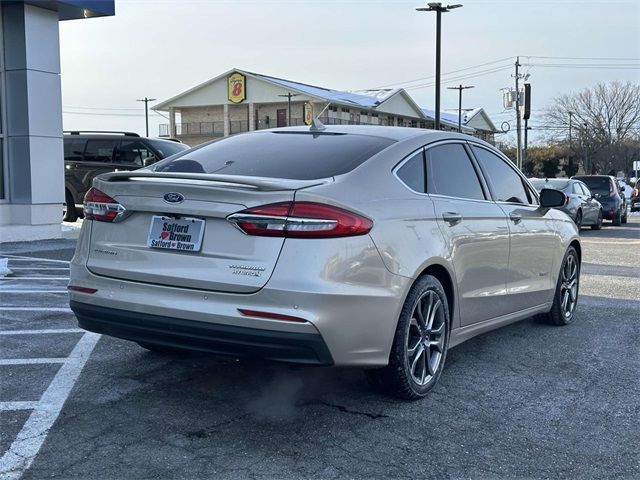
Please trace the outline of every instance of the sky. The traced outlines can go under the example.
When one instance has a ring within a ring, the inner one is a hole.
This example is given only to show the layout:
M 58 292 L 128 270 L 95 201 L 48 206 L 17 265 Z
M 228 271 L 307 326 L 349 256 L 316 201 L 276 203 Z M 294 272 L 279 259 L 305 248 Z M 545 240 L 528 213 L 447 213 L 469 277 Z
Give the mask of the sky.
M 147 97 L 163 101 L 234 67 L 329 88 L 349 90 L 396 86 L 405 87 L 420 106 L 434 109 L 435 14 L 414 10 L 427 4 L 425 0 L 116 0 L 116 16 L 60 22 L 63 117 L 64 130 L 80 129 L 123 130 L 144 133 L 144 104 L 135 100 Z M 505 120 L 515 127 L 515 113 L 503 110 L 501 89 L 513 86 L 514 63 L 518 55 L 532 87 L 532 137 L 541 139 L 544 110 L 553 107 L 553 98 L 594 86 L 597 82 L 624 81 L 640 82 L 640 0 L 555 0 L 454 0 L 464 6 L 442 15 L 442 109 L 457 108 L 457 90 L 446 89 L 461 84 L 474 87 L 463 92 L 463 107 L 483 107 L 499 129 Z M 150 110 L 150 136 L 158 136 L 158 124 L 169 121 Z M 510 140 L 514 131 L 496 138 Z

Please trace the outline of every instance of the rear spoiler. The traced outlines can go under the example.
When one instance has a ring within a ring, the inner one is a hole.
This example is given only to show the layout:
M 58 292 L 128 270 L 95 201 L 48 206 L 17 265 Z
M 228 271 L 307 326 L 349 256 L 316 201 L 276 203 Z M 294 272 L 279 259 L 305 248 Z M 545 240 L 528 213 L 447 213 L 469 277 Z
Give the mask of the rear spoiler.
M 294 190 L 330 183 L 334 181 L 333 177 L 319 179 L 303 180 L 248 176 L 198 173 L 135 171 L 129 172 L 118 172 L 102 174 L 95 178 L 103 182 L 144 181 L 157 181 L 165 183 L 190 183 L 209 184 L 213 186 L 250 189 L 267 191 Z

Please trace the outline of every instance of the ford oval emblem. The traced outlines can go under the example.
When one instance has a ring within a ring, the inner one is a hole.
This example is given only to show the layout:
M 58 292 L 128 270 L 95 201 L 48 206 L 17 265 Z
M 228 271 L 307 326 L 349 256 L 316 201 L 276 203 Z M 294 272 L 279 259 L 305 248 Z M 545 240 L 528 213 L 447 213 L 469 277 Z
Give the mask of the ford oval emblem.
M 173 192 L 169 192 L 164 195 L 164 200 L 169 203 L 181 203 L 183 202 L 185 198 L 181 193 Z

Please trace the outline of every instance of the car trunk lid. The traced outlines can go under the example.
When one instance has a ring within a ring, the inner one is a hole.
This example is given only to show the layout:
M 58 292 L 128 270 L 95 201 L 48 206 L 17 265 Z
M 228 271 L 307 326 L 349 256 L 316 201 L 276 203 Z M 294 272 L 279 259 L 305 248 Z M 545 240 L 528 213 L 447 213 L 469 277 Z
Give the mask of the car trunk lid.
M 244 209 L 272 203 L 292 201 L 296 190 L 331 181 L 330 179 L 314 180 L 296 180 L 183 173 L 142 172 L 117 173 L 101 176 L 94 181 L 94 186 L 125 207 L 126 213 L 122 221 L 115 223 L 94 221 L 91 232 L 91 245 L 86 267 L 95 274 L 124 280 L 176 287 L 235 293 L 252 293 L 263 287 L 271 276 L 285 238 L 248 236 L 227 220 L 228 216 Z M 200 247 L 197 251 L 169 249 L 154 247 L 151 241 L 189 240 L 188 245 L 196 241 L 200 230 L 184 224 L 198 225 L 203 229 Z M 166 197 L 179 202 L 165 200 L 166 194 L 180 194 Z

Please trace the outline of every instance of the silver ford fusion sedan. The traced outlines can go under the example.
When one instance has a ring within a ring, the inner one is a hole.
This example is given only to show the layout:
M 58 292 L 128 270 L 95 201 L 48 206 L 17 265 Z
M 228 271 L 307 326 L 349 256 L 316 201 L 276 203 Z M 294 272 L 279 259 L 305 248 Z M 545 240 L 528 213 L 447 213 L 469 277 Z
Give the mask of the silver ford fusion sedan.
M 266 130 L 227 137 L 187 151 L 138 171 L 106 174 L 96 178 L 84 201 L 85 220 L 71 266 L 70 305 L 84 329 L 134 341 L 148 349 L 158 351 L 187 349 L 226 355 L 249 356 L 301 364 L 363 367 L 375 386 L 407 400 L 423 397 L 436 383 L 445 365 L 447 349 L 483 332 L 535 315 L 551 324 L 564 325 L 572 322 L 578 298 L 581 250 L 577 228 L 568 216 L 553 208 L 564 204 L 565 194 L 548 188 L 538 194 L 510 161 L 491 145 L 466 135 L 409 128 L 313 125 L 306 127 Z

